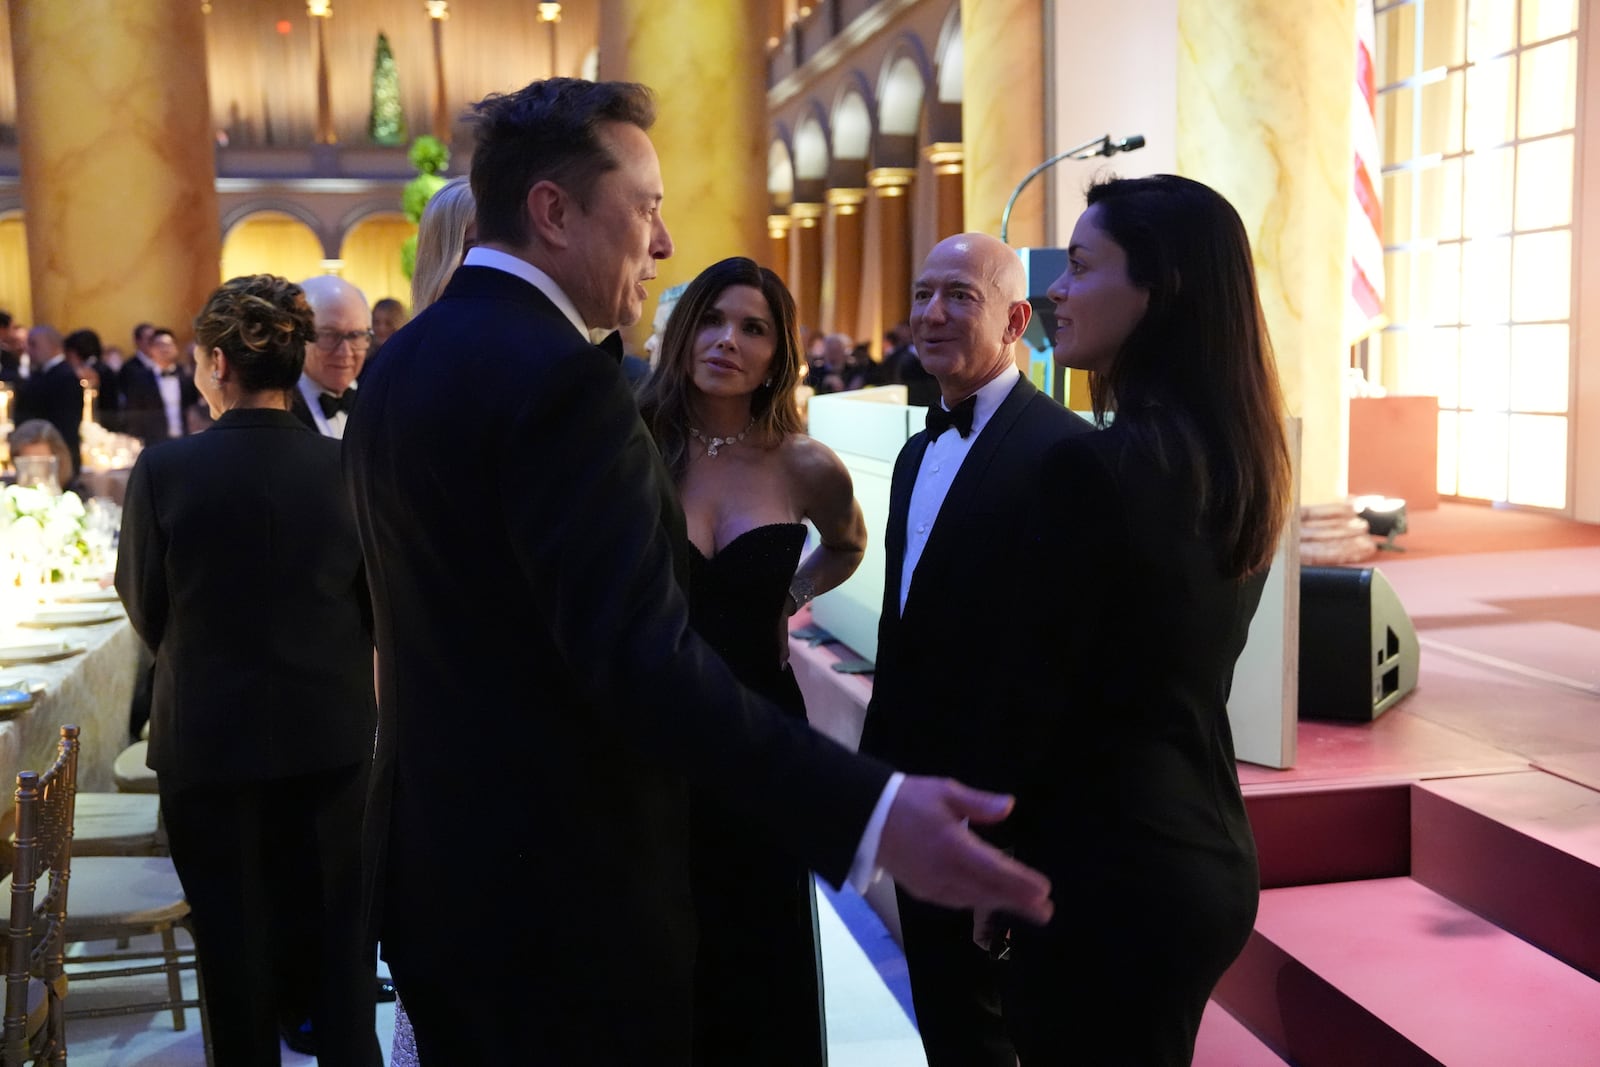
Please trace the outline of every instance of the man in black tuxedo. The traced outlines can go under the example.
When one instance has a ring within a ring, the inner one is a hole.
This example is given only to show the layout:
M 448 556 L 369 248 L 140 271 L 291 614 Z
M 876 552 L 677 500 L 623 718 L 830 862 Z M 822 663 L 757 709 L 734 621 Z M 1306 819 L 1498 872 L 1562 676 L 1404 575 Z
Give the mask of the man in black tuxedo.
M 1057 688 L 1047 663 L 1014 661 L 1008 635 L 1025 633 L 1044 615 L 1071 607 L 1038 598 L 1030 570 L 1054 565 L 1036 535 L 1041 461 L 1053 443 L 1091 428 L 1020 375 L 1013 352 L 1030 319 L 1025 273 L 1014 251 L 986 234 L 963 234 L 938 243 L 913 284 L 911 326 L 919 359 L 938 381 L 942 398 L 929 408 L 927 428 L 910 439 L 895 461 L 886 542 L 887 569 L 873 688 L 861 748 L 916 773 L 949 775 L 990 788 L 1003 788 L 1026 714 Z M 931 1067 L 1014 1067 L 1016 1060 L 1003 1026 L 994 964 L 974 942 L 973 913 L 926 902 L 896 888 L 916 1017 Z M 1004 843 L 1004 826 L 992 836 Z
M 291 399 L 291 411 L 307 425 L 327 437 L 341 439 L 357 395 L 359 380 L 374 339 L 371 311 L 362 290 L 333 275 L 319 275 L 300 283 L 316 319 L 316 339 L 307 345 L 305 365 L 298 387 Z
M 16 399 L 13 420 L 17 426 L 31 419 L 43 419 L 55 426 L 65 440 L 74 465 L 74 471 L 58 471 L 60 485 L 66 486 L 81 467 L 81 425 L 83 410 L 83 389 L 76 370 L 66 356 L 61 335 L 52 325 L 38 325 L 29 330 L 27 344 L 31 375 L 16 384 Z
M 117 375 L 123 431 L 137 437 L 147 446 L 186 435 L 184 412 L 201 400 L 190 371 L 179 365 L 177 344 L 171 329 L 156 327 L 149 333 L 147 346 L 126 363 Z
M 675 492 L 618 366 L 617 326 L 637 322 L 656 261 L 671 255 L 659 165 L 647 133 L 654 107 L 643 86 L 555 78 L 479 102 L 472 172 L 479 239 L 441 297 L 395 334 L 369 373 L 345 437 L 344 458 L 373 591 L 379 651 L 380 726 L 368 828 L 382 945 L 413 1023 L 422 1062 L 688 1065 L 695 925 L 687 878 L 689 781 L 765 821 L 773 834 L 833 883 L 865 883 L 880 866 L 910 889 L 956 907 L 986 901 L 1042 919 L 1050 910 L 1047 885 L 962 827 L 1000 819 L 1009 802 L 945 780 L 907 777 L 845 750 L 747 692 L 689 628 L 680 580 L 689 548 Z

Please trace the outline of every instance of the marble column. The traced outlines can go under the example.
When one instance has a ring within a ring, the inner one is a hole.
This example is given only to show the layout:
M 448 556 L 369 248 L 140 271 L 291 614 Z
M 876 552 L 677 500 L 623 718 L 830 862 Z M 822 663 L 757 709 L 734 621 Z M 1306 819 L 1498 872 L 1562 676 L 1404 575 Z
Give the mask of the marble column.
M 916 173 L 914 169 L 885 167 L 869 171 L 867 177 L 877 203 L 879 262 L 879 305 L 877 334 L 907 319 L 910 311 L 911 253 L 910 189 Z
M 608 0 L 600 9 L 600 78 L 642 82 L 655 92 L 658 119 L 650 132 L 661 161 L 666 197 L 662 210 L 677 249 L 673 258 L 661 264 L 656 290 L 690 280 L 711 263 L 735 254 L 760 259 L 768 250 L 766 74 L 765 54 L 759 43 L 767 38 L 765 7 L 740 0 L 706 0 L 696 3 L 661 3 L 657 0 Z M 645 306 L 643 323 L 650 322 L 654 305 Z
M 824 246 L 822 317 L 824 328 L 832 332 L 843 332 L 860 341 L 860 302 L 862 275 L 864 206 L 867 190 L 863 188 L 831 188 L 826 192 L 827 218 Z
M 1314 504 L 1341 498 L 1345 492 L 1347 424 L 1342 378 L 1349 356 L 1342 337 L 1348 198 L 1351 194 L 1350 99 L 1355 41 L 1353 0 L 1284 5 L 1276 0 L 1180 0 L 1177 84 L 1178 172 L 1217 188 L 1238 209 L 1252 241 L 1260 293 L 1290 413 L 1301 418 L 1301 501 Z
M 773 270 L 784 282 L 786 286 L 790 285 L 790 236 L 792 220 L 788 214 L 771 214 L 767 216 L 769 247 L 768 258 L 762 264 Z
M 964 232 L 964 146 L 960 143 L 938 142 L 923 149 L 923 155 L 932 167 L 935 190 L 935 241 Z
M 21 176 L 35 320 L 66 331 L 85 327 L 126 348 L 132 326 L 141 320 L 165 324 L 186 339 L 193 318 L 219 281 L 220 229 L 206 72 L 204 16 L 193 0 L 82 0 L 73 4 L 23 3 L 9 6 L 17 91 Z
M 788 284 L 796 303 L 797 322 L 802 334 L 814 334 L 822 329 L 820 314 L 823 240 L 822 226 L 825 204 L 800 202 L 790 205 L 791 227 L 789 237 L 790 262 Z
M 965 229 L 999 235 L 1002 213 L 1014 188 L 1047 154 L 1044 102 L 1046 96 L 1044 4 L 1037 0 L 961 0 L 963 94 L 962 126 L 965 163 L 963 176 Z M 1047 183 L 1035 182 L 1020 197 L 1009 220 L 1008 242 L 1017 248 L 1045 245 Z
M 308 0 L 308 13 L 312 21 L 316 50 L 316 143 L 326 145 L 338 143 L 331 109 L 331 96 L 326 29 L 327 21 L 332 17 L 331 0 Z

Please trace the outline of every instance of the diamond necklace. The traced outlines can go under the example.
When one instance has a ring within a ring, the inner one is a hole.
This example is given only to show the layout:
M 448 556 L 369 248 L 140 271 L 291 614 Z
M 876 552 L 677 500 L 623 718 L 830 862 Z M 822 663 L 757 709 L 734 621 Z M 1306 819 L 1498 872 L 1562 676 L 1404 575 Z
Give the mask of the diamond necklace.
M 688 431 L 692 437 L 705 445 L 707 457 L 716 457 L 720 448 L 741 442 L 750 432 L 753 427 L 754 421 L 753 417 L 746 427 L 736 435 L 725 437 L 712 436 L 708 438 L 698 429 L 691 426 Z

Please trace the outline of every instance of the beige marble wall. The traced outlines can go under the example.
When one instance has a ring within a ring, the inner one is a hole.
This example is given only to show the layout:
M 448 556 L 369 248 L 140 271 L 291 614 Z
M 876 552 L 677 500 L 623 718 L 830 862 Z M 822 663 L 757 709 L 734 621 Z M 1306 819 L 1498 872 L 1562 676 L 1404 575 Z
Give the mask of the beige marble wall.
M 1252 239 L 1261 295 L 1289 408 L 1302 419 L 1302 501 L 1312 503 L 1336 499 L 1344 494 L 1347 429 L 1341 380 L 1349 356 L 1341 337 L 1348 196 L 1351 176 L 1350 98 L 1354 50 L 1353 0 L 1326 0 L 1305 4 L 1285 4 L 1277 0 L 1180 0 L 1179 9 L 1177 160 L 1178 172 L 1216 187 L 1238 208 Z
M 656 93 L 657 119 L 651 135 L 661 160 L 666 192 L 663 214 L 676 246 L 675 256 L 661 265 L 656 291 L 689 280 L 714 261 L 737 254 L 763 259 L 768 251 L 768 197 L 765 186 L 767 154 L 764 51 L 758 45 L 765 40 L 765 12 L 742 0 L 677 0 L 608 0 L 601 10 L 600 78 L 643 82 Z M 650 323 L 654 304 L 646 306 L 642 323 Z
M 220 235 L 206 77 L 203 15 L 194 0 L 79 0 L 73 3 L 20 3 L 9 5 L 15 53 L 22 183 L 35 319 L 67 330 L 87 326 L 123 344 L 134 322 L 160 321 L 186 336 L 193 317 L 218 282 Z
M 1039 0 L 961 0 L 964 96 L 962 106 L 962 135 L 966 157 L 963 175 L 965 229 L 998 235 L 1004 206 L 1018 182 L 1045 157 L 1045 55 L 1044 4 Z M 1009 220 L 1008 241 L 1015 247 L 1034 247 L 1044 244 L 1046 183 L 1036 180 L 1020 197 Z

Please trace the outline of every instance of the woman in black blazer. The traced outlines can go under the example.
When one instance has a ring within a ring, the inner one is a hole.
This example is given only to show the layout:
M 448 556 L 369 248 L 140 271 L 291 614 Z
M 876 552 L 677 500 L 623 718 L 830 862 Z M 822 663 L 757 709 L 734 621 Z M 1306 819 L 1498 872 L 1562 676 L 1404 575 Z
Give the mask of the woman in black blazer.
M 287 410 L 315 328 L 300 288 L 278 277 L 262 275 L 231 280 L 213 294 L 196 322 L 198 380 L 216 421 L 208 431 L 145 450 L 130 474 L 115 582 L 133 624 L 156 658 L 148 763 L 156 771 L 172 857 L 189 898 L 218 1065 L 279 1063 L 279 1024 L 311 1016 L 321 1064 L 379 1065 L 373 982 L 375 952 L 366 945 L 360 918 L 360 832 L 376 719 L 370 601 L 351 506 L 342 488 L 339 443 L 309 430 Z
M 1089 371 L 1099 431 L 1066 438 L 1046 456 L 1044 502 L 1047 551 L 1064 560 L 1062 586 L 1039 592 L 1062 606 L 1026 651 L 1059 664 L 1062 700 L 1013 754 L 1020 780 L 1014 825 L 1016 857 L 1048 873 L 1057 892 L 1057 920 L 1045 929 L 1017 928 L 1001 979 L 1007 1020 L 1022 1065 L 1065 1062 L 1188 1065 L 1205 1001 L 1250 934 L 1259 898 L 1255 848 L 1239 788 L 1226 706 L 1231 682 L 1292 497 L 1283 405 L 1243 224 L 1232 207 L 1210 188 L 1182 177 L 1158 176 L 1096 183 L 1070 241 L 1068 270 L 1054 282 L 1056 363 Z

